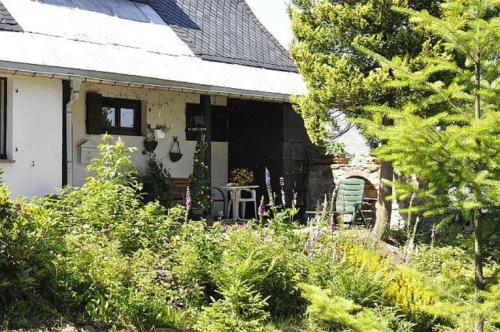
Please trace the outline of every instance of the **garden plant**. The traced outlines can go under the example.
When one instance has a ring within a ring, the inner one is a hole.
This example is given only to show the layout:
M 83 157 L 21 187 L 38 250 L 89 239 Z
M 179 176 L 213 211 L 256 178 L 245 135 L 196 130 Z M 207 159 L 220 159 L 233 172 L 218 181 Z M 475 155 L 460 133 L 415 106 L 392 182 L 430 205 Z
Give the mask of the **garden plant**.
M 65 189 L 49 197 L 11 200 L 6 185 L 0 186 L 0 319 L 3 328 L 60 327 L 70 324 L 104 329 L 147 331 L 167 327 L 183 331 L 428 331 L 469 330 L 479 314 L 488 330 L 500 328 L 498 286 L 492 285 L 484 290 L 480 307 L 475 304 L 474 273 L 469 267 L 473 258 L 470 246 L 433 245 L 421 242 L 409 261 L 404 261 L 402 255 L 387 250 L 387 244 L 376 239 L 363 229 L 343 229 L 341 225 L 333 225 L 328 202 L 306 226 L 295 221 L 296 210 L 283 210 L 275 205 L 270 217 L 262 216 L 261 222 L 229 226 L 218 223 L 209 226 L 203 221 L 186 220 L 186 206 L 178 206 L 167 210 L 157 202 L 143 203 L 137 171 L 132 166 L 129 149 L 119 139 L 115 144 L 105 143 L 100 146 L 100 156 L 88 166 L 93 173 L 82 187 Z M 484 274 L 493 277 L 498 271 L 497 263 L 492 256 L 485 258 Z

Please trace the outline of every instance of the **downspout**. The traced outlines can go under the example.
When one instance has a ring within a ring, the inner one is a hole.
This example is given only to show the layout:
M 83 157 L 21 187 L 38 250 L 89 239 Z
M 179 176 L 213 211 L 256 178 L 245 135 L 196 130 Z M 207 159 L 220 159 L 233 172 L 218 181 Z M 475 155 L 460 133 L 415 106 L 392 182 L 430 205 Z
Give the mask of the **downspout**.
M 72 112 L 72 108 L 73 104 L 79 100 L 80 96 L 80 91 L 82 80 L 79 78 L 73 78 L 70 83 L 71 87 L 71 96 L 69 101 L 66 106 L 66 127 L 67 125 L 66 134 L 66 144 L 67 158 L 66 162 L 68 182 L 67 185 L 69 186 L 73 186 L 73 135 Z

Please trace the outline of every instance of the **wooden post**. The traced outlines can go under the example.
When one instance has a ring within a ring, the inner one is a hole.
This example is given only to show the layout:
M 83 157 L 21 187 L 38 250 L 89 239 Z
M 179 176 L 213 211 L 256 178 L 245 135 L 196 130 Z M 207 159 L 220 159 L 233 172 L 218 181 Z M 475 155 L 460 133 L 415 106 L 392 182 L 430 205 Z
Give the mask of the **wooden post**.
M 200 102 L 202 111 L 205 118 L 206 131 L 205 136 L 205 141 L 207 145 L 206 150 L 206 154 L 205 158 L 208 169 L 209 179 L 210 186 L 211 184 L 211 172 L 212 168 L 211 155 L 212 129 L 211 122 L 211 99 L 209 95 L 200 95 Z

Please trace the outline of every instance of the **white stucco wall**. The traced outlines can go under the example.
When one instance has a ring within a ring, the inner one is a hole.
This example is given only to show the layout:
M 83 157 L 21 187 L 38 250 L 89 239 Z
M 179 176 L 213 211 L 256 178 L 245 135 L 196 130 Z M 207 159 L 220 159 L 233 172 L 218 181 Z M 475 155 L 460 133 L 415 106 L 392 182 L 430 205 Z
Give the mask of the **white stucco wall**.
M 45 195 L 55 191 L 62 184 L 62 84 L 61 80 L 19 76 L 0 75 L 8 78 L 8 112 L 7 153 L 8 159 L 16 161 L 12 163 L 0 163 L 4 173 L 3 177 L 13 196 L 24 195 L 28 196 Z
M 23 195 L 27 196 L 44 195 L 55 192 L 62 185 L 62 81 L 57 79 L 47 79 L 34 77 L 1 75 L 8 78 L 8 116 L 7 151 L 9 162 L 1 162 L 0 166 L 4 172 L 3 177 L 13 196 Z M 82 185 L 87 177 L 86 165 L 81 163 L 79 146 L 87 140 L 97 146 L 101 141 L 101 135 L 87 135 L 85 125 L 86 110 L 85 103 L 87 91 L 99 92 L 104 96 L 142 100 L 145 107 L 147 124 L 156 125 L 160 120 L 173 127 L 160 142 L 155 152 L 174 178 L 187 178 L 191 174 L 195 147 L 195 142 L 185 140 L 185 103 L 199 103 L 199 95 L 137 88 L 130 88 L 93 84 L 82 84 L 81 97 L 73 106 L 73 184 L 77 186 Z M 212 182 L 214 186 L 226 185 L 228 178 L 228 143 L 214 142 L 212 146 Z M 138 148 L 132 155 L 134 164 L 143 172 L 147 167 L 148 157 L 143 152 L 143 136 L 121 136 L 127 146 Z M 183 156 L 181 160 L 175 163 L 171 161 L 168 154 L 174 136 L 178 136 Z M 212 104 L 225 105 L 228 100 L 223 97 L 212 97 Z
M 86 166 L 80 162 L 80 151 L 79 146 L 84 142 L 88 141 L 97 146 L 101 141 L 101 135 L 87 135 L 85 125 L 86 110 L 85 105 L 86 92 L 90 91 L 97 92 L 107 97 L 125 98 L 142 100 L 146 110 L 146 123 L 154 126 L 160 121 L 172 127 L 165 138 L 161 139 L 155 153 L 174 178 L 188 178 L 192 171 L 195 141 L 186 141 L 185 132 L 185 103 L 199 103 L 200 99 L 199 95 L 156 90 L 152 89 L 119 87 L 110 85 L 86 83 L 82 86 L 80 100 L 73 107 L 73 129 L 74 133 L 73 146 L 73 182 L 76 186 L 83 184 L 87 176 Z M 214 185 L 222 185 L 227 183 L 228 152 L 227 143 L 212 143 L 212 179 Z M 125 141 L 126 145 L 138 148 L 133 154 L 134 163 L 141 171 L 147 169 L 148 156 L 143 154 L 143 136 L 120 136 Z M 183 155 L 182 159 L 175 163 L 171 161 L 168 155 L 173 136 L 178 137 Z M 224 105 L 228 102 L 225 97 L 212 97 L 212 104 Z

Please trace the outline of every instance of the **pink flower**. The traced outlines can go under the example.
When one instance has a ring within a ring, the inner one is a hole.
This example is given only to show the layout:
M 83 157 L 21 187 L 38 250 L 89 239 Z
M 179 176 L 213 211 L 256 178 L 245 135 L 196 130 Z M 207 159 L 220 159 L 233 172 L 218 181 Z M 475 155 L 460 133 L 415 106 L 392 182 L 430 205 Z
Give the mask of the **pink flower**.
M 258 215 L 262 218 L 264 215 L 266 211 L 266 206 L 264 196 L 262 196 L 259 207 L 258 208 Z
M 186 197 L 185 204 L 186 208 L 188 211 L 191 210 L 192 206 L 192 200 L 191 196 L 190 189 L 191 188 L 187 187 L 186 192 Z
M 319 240 L 322 233 L 322 232 L 321 228 L 318 228 L 313 231 L 305 244 L 304 248 L 305 250 L 309 250 L 313 248 L 314 246 Z
M 263 240 L 265 244 L 266 243 L 271 243 L 272 241 L 272 237 L 268 234 L 266 234 Z

